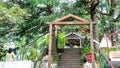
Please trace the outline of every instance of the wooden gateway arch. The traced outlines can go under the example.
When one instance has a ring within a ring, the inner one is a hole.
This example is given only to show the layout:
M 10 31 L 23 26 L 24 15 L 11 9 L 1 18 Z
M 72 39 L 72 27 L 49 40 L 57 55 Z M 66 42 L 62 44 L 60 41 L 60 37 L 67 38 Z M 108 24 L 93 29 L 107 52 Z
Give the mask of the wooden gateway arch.
M 88 25 L 90 29 L 90 38 L 91 46 L 92 60 L 92 65 L 94 66 L 95 57 L 94 56 L 94 48 L 93 35 L 93 25 L 97 23 L 91 22 L 90 22 L 79 17 L 75 15 L 71 14 L 70 14 L 68 15 L 67 15 L 52 22 L 48 22 L 47 24 L 49 25 L 49 30 L 50 34 L 49 43 L 48 56 L 48 68 L 52 68 L 51 65 L 51 59 L 52 55 L 54 55 L 57 53 L 56 46 L 55 42 L 57 42 L 53 39 L 55 39 L 55 27 L 53 26 L 58 25 Z M 65 20 L 72 18 L 78 21 L 71 21 L 73 22 L 69 21 L 65 21 Z

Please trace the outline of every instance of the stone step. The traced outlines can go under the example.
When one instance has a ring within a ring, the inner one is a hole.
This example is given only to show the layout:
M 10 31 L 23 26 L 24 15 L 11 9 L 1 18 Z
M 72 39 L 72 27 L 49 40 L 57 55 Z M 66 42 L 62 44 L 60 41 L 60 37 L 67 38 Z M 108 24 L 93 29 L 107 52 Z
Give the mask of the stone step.
M 62 57 L 80 57 L 80 55 L 62 55 Z
M 63 54 L 76 54 L 76 55 L 81 53 L 79 52 L 80 53 L 74 52 L 63 52 Z
M 77 66 L 59 66 L 56 68 L 83 68 L 83 66 L 81 65 Z
M 79 61 L 81 59 L 63 59 L 65 58 L 61 59 L 62 62 L 63 60 L 66 61 Z
M 79 59 L 81 57 L 79 56 L 62 56 L 61 59 L 65 58 L 68 59 L 66 58 L 73 59 L 71 58 L 75 59 Z
M 80 53 L 80 51 L 64 51 L 64 53 Z
M 63 49 L 66 50 L 83 50 L 80 48 L 65 48 L 67 49 Z
M 79 59 L 80 61 L 80 57 L 65 57 L 63 58 L 60 59 Z
M 64 49 L 63 53 L 61 57 L 61 59 L 58 64 L 57 68 L 83 68 L 82 62 L 81 64 L 80 62 L 80 58 L 81 54 L 80 56 L 81 52 L 80 53 L 81 49 L 77 48 L 79 49 L 74 49 L 70 48 L 72 49 Z
M 74 53 L 79 54 L 80 54 L 80 50 L 79 52 L 74 51 L 74 52 L 69 51 L 67 52 L 62 52 L 65 54 L 76 54 Z
M 67 66 L 71 65 L 69 66 L 73 65 L 71 66 L 76 65 L 74 66 L 78 65 L 82 65 L 80 63 L 76 63 L 70 62 L 72 63 L 69 62 L 67 63 L 60 63 L 57 65 L 62 66 L 67 65 Z
M 69 63 L 67 64 L 72 63 L 76 63 L 76 64 L 81 62 L 79 61 L 68 61 L 70 62 L 66 61 L 60 61 L 59 64 Z
M 80 52 L 82 50 L 71 49 L 69 50 L 64 50 L 64 52 Z
M 74 55 L 82 54 L 80 52 L 76 53 L 78 52 L 63 52 L 63 54 L 76 54 Z
M 80 57 L 61 57 L 61 59 L 80 59 Z

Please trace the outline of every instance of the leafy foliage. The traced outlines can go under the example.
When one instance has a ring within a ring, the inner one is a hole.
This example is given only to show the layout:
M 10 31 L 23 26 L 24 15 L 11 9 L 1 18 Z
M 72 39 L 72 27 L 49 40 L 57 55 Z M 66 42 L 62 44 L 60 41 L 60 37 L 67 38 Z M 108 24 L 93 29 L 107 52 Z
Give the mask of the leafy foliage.
M 5 55 L 6 52 L 5 47 L 4 49 L 3 44 L 0 44 L 0 62 L 2 60 L 3 62 L 3 58 L 6 54 Z
M 86 61 L 86 54 L 91 53 L 91 50 L 90 45 L 84 45 L 82 50 L 82 54 L 81 58 L 80 58 L 83 63 L 85 59 Z
M 84 45 L 82 51 L 83 54 L 86 54 L 91 52 L 90 47 L 90 45 Z
M 109 0 L 111 1 L 103 0 L 105 1 L 100 1 L 99 6 L 99 11 L 98 9 L 99 15 L 99 20 L 100 18 L 99 22 L 100 20 L 99 25 L 100 32 L 104 33 L 102 32 L 111 33 L 111 30 L 111 29 L 114 24 L 114 31 L 112 31 L 113 33 L 116 29 L 117 30 L 119 29 L 119 25 L 116 26 L 116 23 L 117 25 L 119 21 L 120 22 L 118 19 L 119 19 L 119 14 L 120 16 L 119 12 L 120 10 L 117 9 L 117 7 L 119 7 L 118 3 L 120 3 L 118 0 L 113 0 L 115 1 Z M 105 29 L 100 29 L 103 28 Z M 117 27 L 118 28 L 116 28 L 116 27 Z M 103 34 L 102 33 L 102 35 L 103 35 Z
M 64 44 L 65 44 L 67 40 L 64 36 L 65 36 L 65 33 L 63 33 L 59 32 L 58 35 L 58 40 L 57 44 L 58 48 L 64 48 Z
M 28 57 L 25 57 L 30 55 L 29 59 L 33 60 L 37 59 L 34 57 L 37 56 L 36 50 L 42 45 L 42 43 L 46 41 L 47 45 L 48 43 L 49 35 L 45 36 L 43 36 L 49 32 L 48 24 L 47 26 L 46 23 L 46 22 L 50 22 L 62 17 L 70 13 L 74 14 L 83 18 L 87 20 L 92 20 L 91 17 L 91 10 L 97 5 L 92 5 L 98 0 L 76 0 L 76 2 L 61 2 L 58 0 L 18 0 L 12 0 L 5 2 L 4 2 L 1 0 L 0 3 L 0 43 L 14 42 L 16 48 L 17 47 L 22 47 L 18 49 L 18 53 L 23 57 L 20 59 L 28 59 Z M 120 26 L 119 21 L 120 23 L 120 14 L 119 5 L 120 1 L 118 0 L 108 0 L 110 1 L 104 0 L 99 0 L 99 4 L 97 8 L 95 8 L 95 13 L 97 13 L 96 19 L 98 16 L 99 33 L 99 37 L 103 36 L 103 33 L 110 33 L 110 29 L 113 25 L 116 30 L 119 30 Z M 83 27 L 77 26 L 64 26 L 62 28 L 65 33 L 59 33 L 58 36 L 58 46 L 59 48 L 63 47 L 64 43 L 67 40 L 64 38 L 60 38 L 62 37 L 67 33 L 71 31 L 72 28 L 76 29 L 80 29 Z M 0 53 L 2 56 L 0 58 L 4 56 L 6 56 L 2 54 L 4 52 L 4 48 L 2 46 Z M 29 55 L 25 52 L 30 52 L 30 54 Z M 5 45 L 3 44 L 2 44 L 3 46 Z M 78 32 L 80 31 L 75 31 Z M 27 48 L 28 50 L 25 49 Z M 87 29 L 89 29 L 88 27 Z M 1 43 L 0 45 L 1 47 Z

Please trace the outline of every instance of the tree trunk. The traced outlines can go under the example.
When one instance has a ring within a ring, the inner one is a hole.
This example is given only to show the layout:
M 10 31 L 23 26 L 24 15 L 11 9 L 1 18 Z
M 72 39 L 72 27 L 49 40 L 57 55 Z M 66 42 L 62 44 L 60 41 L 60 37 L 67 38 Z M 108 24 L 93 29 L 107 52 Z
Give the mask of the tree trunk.
M 94 32 L 93 30 L 94 35 L 94 39 L 98 41 L 99 41 L 98 32 L 98 26 L 97 21 L 98 23 L 98 18 L 96 13 L 97 11 L 97 9 L 96 9 L 99 4 L 99 0 L 93 0 L 91 4 L 91 8 L 90 12 L 91 16 L 91 20 L 96 23 L 93 27 L 94 27 Z
M 96 24 L 92 26 L 94 27 L 93 30 L 94 28 L 93 33 L 93 38 L 95 38 L 91 40 L 93 41 L 94 39 L 98 41 L 98 27 L 97 23 L 98 21 L 97 14 L 96 13 L 97 9 L 96 9 L 99 3 L 99 0 L 92 0 L 90 12 L 91 16 L 91 20 L 96 23 Z M 95 64 L 94 59 L 95 61 L 94 56 L 94 54 L 92 54 L 92 59 L 93 57 L 92 62 L 92 68 L 95 68 Z M 94 43 L 93 45 L 91 41 L 91 53 L 94 53 L 94 46 L 95 48 Z
M 113 20 L 111 21 L 114 22 L 114 17 L 116 4 L 116 0 L 111 0 L 111 5 L 110 3 L 111 9 L 109 13 L 109 16 L 112 17 Z M 116 35 L 114 33 L 111 37 L 111 38 L 112 43 L 113 47 L 116 41 Z M 112 24 L 110 26 L 110 34 L 115 32 L 115 26 L 116 25 Z

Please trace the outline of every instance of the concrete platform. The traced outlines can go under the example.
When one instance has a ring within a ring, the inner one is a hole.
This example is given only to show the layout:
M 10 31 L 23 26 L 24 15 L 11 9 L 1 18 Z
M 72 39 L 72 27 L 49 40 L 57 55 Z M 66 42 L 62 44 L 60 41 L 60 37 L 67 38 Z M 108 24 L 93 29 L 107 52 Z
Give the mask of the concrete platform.
M 25 60 L 27 61 L 17 61 L 5 62 L 0 62 L 0 68 L 33 68 L 33 62 L 31 61 Z

